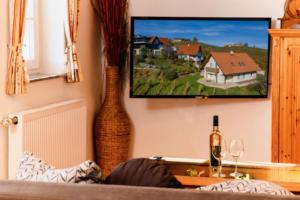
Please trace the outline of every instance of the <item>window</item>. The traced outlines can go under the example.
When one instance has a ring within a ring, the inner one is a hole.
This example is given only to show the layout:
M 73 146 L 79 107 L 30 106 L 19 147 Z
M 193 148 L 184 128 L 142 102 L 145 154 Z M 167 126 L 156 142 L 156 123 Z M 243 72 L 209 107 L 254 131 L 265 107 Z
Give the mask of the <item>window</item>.
M 23 46 L 22 45 L 23 54 L 29 74 L 29 78 L 32 80 L 37 80 L 50 77 L 55 77 L 64 74 L 66 61 L 65 52 L 65 29 L 64 25 L 67 20 L 67 2 L 60 0 L 27 0 L 27 4 L 25 16 L 25 28 Z
M 28 69 L 28 70 L 37 69 L 38 67 L 38 54 L 37 56 L 38 51 L 37 47 L 38 47 L 37 43 L 38 33 L 37 28 L 38 30 L 37 24 L 38 26 L 37 19 L 37 0 L 28 0 L 27 8 L 25 18 L 25 31 L 24 36 L 23 47 L 22 47 L 24 59 L 26 60 L 26 65 Z
M 241 67 L 245 66 L 245 63 L 242 61 L 240 61 L 239 64 Z
M 155 56 L 157 56 L 161 55 L 161 50 L 153 50 Z

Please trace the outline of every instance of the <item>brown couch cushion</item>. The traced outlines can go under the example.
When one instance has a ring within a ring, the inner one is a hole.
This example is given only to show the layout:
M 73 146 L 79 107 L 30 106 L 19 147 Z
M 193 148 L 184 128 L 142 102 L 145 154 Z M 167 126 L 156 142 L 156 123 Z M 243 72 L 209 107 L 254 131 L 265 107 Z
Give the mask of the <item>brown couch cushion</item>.
M 145 158 L 141 158 L 137 159 L 133 159 L 126 162 L 122 163 L 114 169 L 110 175 L 106 178 L 105 183 L 107 184 L 126 185 L 143 186 L 162 187 L 177 188 L 181 188 L 181 183 L 171 174 L 166 166 L 160 164 L 158 161 Z

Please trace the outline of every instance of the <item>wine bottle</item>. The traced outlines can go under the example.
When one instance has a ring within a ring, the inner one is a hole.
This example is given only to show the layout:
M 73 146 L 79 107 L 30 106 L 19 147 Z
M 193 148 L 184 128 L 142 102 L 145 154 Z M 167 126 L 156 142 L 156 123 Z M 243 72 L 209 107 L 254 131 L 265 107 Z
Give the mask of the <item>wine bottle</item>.
M 221 152 L 221 137 L 222 137 L 219 130 L 219 118 L 216 114 L 214 117 L 213 115 L 213 129 L 210 135 L 210 141 L 209 139 L 210 149 L 209 163 L 210 169 L 210 174 L 212 174 L 217 171 L 218 167 L 219 167 L 219 163 L 218 161 L 215 157 L 212 152 L 218 150 L 216 151 Z

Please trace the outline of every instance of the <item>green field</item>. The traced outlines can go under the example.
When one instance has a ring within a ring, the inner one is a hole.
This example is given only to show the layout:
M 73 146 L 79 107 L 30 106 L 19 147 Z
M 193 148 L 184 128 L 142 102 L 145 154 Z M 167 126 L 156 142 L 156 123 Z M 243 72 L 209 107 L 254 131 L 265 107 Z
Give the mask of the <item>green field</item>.
M 199 72 L 191 74 L 181 77 L 180 77 L 171 81 L 163 81 L 165 80 L 157 81 L 154 79 L 148 79 L 146 78 L 135 80 L 133 86 L 133 95 L 141 95 L 141 96 L 145 95 L 149 96 L 162 95 L 186 95 L 199 96 L 204 95 L 202 96 L 219 95 L 261 95 L 262 93 L 258 86 L 242 87 L 236 87 L 228 89 L 223 89 L 208 87 L 197 82 L 201 77 Z
M 168 58 L 164 56 L 155 57 L 146 55 L 146 52 L 141 58 L 141 55 L 134 57 L 134 64 L 133 85 L 132 89 L 133 95 L 138 96 L 177 95 L 207 96 L 216 95 L 252 95 L 254 96 L 265 95 L 266 91 L 266 76 L 259 75 L 257 78 L 257 84 L 243 87 L 236 87 L 228 89 L 222 89 L 206 86 L 197 82 L 198 80 L 202 78 L 198 69 L 193 64 L 186 61 L 180 60 L 174 57 L 172 58 Z M 217 51 L 228 52 L 232 50 L 235 52 L 246 52 L 255 60 L 266 73 L 268 58 L 267 51 L 265 50 L 252 47 L 218 47 L 205 44 L 202 44 L 204 57 L 208 60 L 208 56 L 211 51 Z

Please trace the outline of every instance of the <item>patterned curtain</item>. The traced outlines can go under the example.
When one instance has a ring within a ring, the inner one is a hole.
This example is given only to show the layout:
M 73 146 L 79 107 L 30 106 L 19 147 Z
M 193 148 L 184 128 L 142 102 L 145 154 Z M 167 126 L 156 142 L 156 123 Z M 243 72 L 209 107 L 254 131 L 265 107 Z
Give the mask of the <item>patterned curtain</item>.
M 8 68 L 7 72 L 6 93 L 8 95 L 17 95 L 26 93 L 27 89 L 27 84 L 29 83 L 29 79 L 26 68 L 22 53 L 22 44 L 25 30 L 25 17 L 27 0 L 10 0 L 10 38 L 9 47 Z
M 83 78 L 81 72 L 80 63 L 78 59 L 78 54 L 76 48 L 76 43 L 78 28 L 79 5 L 79 0 L 67 0 L 67 12 L 68 18 L 67 23 L 65 27 L 66 38 L 67 42 L 66 52 L 67 60 L 67 82 L 72 83 L 77 82 L 81 82 Z

